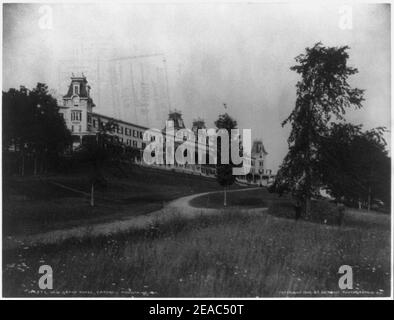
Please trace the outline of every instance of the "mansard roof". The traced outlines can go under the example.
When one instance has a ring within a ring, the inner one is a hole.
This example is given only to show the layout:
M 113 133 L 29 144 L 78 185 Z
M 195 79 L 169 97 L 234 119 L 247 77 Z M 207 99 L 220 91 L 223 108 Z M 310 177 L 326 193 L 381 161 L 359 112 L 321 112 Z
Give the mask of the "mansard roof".
M 204 119 L 200 118 L 198 118 L 193 120 L 192 128 L 195 129 L 204 129 L 206 128 Z
M 254 142 L 253 140 L 252 151 L 252 155 L 260 154 L 262 153 L 266 155 L 268 154 L 267 151 L 266 151 L 263 143 L 262 140 L 255 140 Z
M 182 118 L 182 114 L 180 111 L 176 110 L 172 111 L 171 110 L 168 116 L 168 120 L 172 120 L 174 123 L 174 128 L 177 129 L 181 129 L 185 128 L 185 126 Z
M 73 89 L 73 85 L 75 84 L 79 84 L 79 92 L 78 96 L 81 98 L 90 98 L 88 89 L 90 88 L 87 81 L 86 77 L 83 75 L 79 77 L 73 75 L 71 78 L 71 82 L 69 86 L 67 94 L 62 98 L 71 98 L 74 94 Z

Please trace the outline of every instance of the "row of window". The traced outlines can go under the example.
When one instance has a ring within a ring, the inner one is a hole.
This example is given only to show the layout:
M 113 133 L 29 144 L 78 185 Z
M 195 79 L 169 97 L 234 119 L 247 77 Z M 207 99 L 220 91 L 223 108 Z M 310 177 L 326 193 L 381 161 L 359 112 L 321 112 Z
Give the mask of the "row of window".
M 132 129 L 125 127 L 124 130 L 124 134 L 128 136 L 132 136 L 131 135 L 135 138 L 143 139 L 143 131 L 140 131 Z M 123 134 L 123 127 L 121 126 L 117 126 L 116 130 L 117 132 L 118 133 Z
M 118 141 L 122 143 L 126 143 L 127 146 L 131 146 L 137 148 L 138 148 L 138 143 L 136 140 L 126 139 L 125 138 L 126 142 L 123 138 L 118 138 Z M 82 130 L 81 125 L 72 125 L 71 128 L 72 133 L 80 133 Z M 144 149 L 146 146 L 146 144 L 144 143 L 141 144 L 141 149 Z
M 264 174 L 268 175 L 272 174 L 272 170 L 271 169 L 261 170 L 262 171 L 258 170 L 257 170 L 253 168 L 251 168 L 250 173 L 253 174 Z
M 119 142 L 123 143 L 125 142 L 127 146 L 132 146 L 136 148 L 138 148 L 138 142 L 135 140 L 128 139 L 118 138 Z M 146 147 L 146 143 L 142 143 L 141 146 L 142 150 L 143 149 Z
M 258 166 L 261 167 L 263 167 L 264 163 L 264 161 L 263 160 L 259 160 L 258 162 Z M 252 160 L 251 163 L 252 166 L 255 166 L 256 162 L 255 160 Z
M 115 132 L 119 134 L 124 134 L 127 136 L 132 136 L 135 138 L 143 139 L 143 131 L 136 130 L 121 126 L 117 125 L 116 124 Z M 95 119 L 93 121 L 93 128 L 98 128 L 98 121 L 99 120 Z M 103 122 L 100 123 L 101 127 L 102 126 L 106 124 Z M 91 120 L 88 115 L 88 122 L 92 121 Z

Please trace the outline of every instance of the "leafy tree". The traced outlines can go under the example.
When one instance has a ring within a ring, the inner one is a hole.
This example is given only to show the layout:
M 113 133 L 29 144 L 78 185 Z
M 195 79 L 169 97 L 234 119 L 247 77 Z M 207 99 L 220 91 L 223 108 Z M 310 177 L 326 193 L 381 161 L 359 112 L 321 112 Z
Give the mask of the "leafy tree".
M 232 169 L 236 166 L 232 163 L 231 156 L 231 142 L 228 149 L 229 153 L 228 155 L 229 163 L 225 163 L 222 159 L 224 155 L 221 154 L 221 148 L 222 142 L 219 137 L 217 146 L 218 150 L 216 173 L 217 180 L 220 185 L 224 187 L 224 206 L 227 206 L 227 187 L 231 185 L 235 182 L 235 178 L 236 178 L 233 174 Z M 218 120 L 215 121 L 215 125 L 218 129 L 222 129 L 227 130 L 229 136 L 231 139 L 231 130 L 237 128 L 237 122 L 226 113 L 219 116 Z
M 319 42 L 311 48 L 307 48 L 305 53 L 295 57 L 297 64 L 290 69 L 301 75 L 301 80 L 296 84 L 297 91 L 296 106 L 288 117 L 281 125 L 291 124 L 292 129 L 288 140 L 289 150 L 280 169 L 280 175 L 283 179 L 283 183 L 290 188 L 295 196 L 304 202 L 305 217 L 310 217 L 310 201 L 320 183 L 320 176 L 317 156 L 322 136 L 327 134 L 329 124 L 333 117 L 337 119 L 343 119 L 346 109 L 350 107 L 361 108 L 363 99 L 363 91 L 356 88 L 351 88 L 347 81 L 348 77 L 358 72 L 356 68 L 348 67 L 347 62 L 349 56 L 347 52 L 348 47 L 325 47 Z
M 21 159 L 20 172 L 23 176 L 25 172 L 25 160 L 26 156 L 32 156 L 34 160 L 34 174 L 38 173 L 40 166 L 42 171 L 46 171 L 50 165 L 54 166 L 58 163 L 58 158 L 71 143 L 71 135 L 58 111 L 57 101 L 48 92 L 48 87 L 42 83 L 38 83 L 36 87 L 31 91 L 23 87 L 19 90 L 11 89 L 7 92 L 3 92 L 3 151 L 7 152 L 10 150 L 19 153 Z
M 372 201 L 375 199 L 383 200 L 386 205 L 390 202 L 390 160 L 385 149 L 386 143 L 383 138 L 383 132 L 385 132 L 385 128 L 380 127 L 363 132 L 361 125 L 354 125 L 346 123 L 341 123 L 337 124 L 333 123 L 330 128 L 330 133 L 322 139 L 319 155 L 319 162 L 323 185 L 325 185 L 331 195 L 338 199 L 344 198 L 346 202 L 355 206 L 359 203 L 367 203 L 368 209 L 370 209 Z
M 354 161 L 354 155 L 351 153 L 354 148 L 355 138 L 361 135 L 361 125 L 355 125 L 347 123 L 332 123 L 329 134 L 321 139 L 321 143 L 319 153 L 319 166 L 320 168 L 322 185 L 324 185 L 332 196 L 339 201 L 342 197 L 351 198 L 358 196 L 359 182 L 359 177 L 357 177 L 357 172 Z

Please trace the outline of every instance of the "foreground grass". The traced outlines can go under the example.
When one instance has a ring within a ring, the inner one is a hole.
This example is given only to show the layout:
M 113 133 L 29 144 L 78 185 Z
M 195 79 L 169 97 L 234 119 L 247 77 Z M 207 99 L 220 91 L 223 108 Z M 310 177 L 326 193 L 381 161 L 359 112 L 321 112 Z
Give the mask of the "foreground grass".
M 228 192 L 227 201 L 227 207 L 233 209 L 244 208 L 259 208 L 264 207 L 268 208 L 267 213 L 278 217 L 291 219 L 295 219 L 295 202 L 289 194 L 281 196 L 275 193 L 270 193 L 265 186 L 261 188 L 239 192 Z M 326 200 L 312 200 L 312 210 L 316 213 L 307 219 L 315 223 L 334 225 L 340 225 L 343 219 L 342 219 L 344 207 L 340 207 Z M 196 197 L 190 201 L 190 205 L 197 208 L 206 208 L 223 209 L 223 192 L 217 192 Z M 303 214 L 299 219 L 302 220 L 307 220 Z
M 239 214 L 234 210 L 227 210 L 221 215 L 200 217 L 193 220 L 185 220 L 175 217 L 169 224 L 161 225 L 154 224 L 149 229 L 127 234 L 122 234 L 111 237 L 91 238 L 80 241 L 71 240 L 61 244 L 43 247 L 25 248 L 15 251 L 5 251 L 3 255 L 3 292 L 5 296 L 88 296 L 92 295 L 113 296 L 208 297 L 330 296 L 388 296 L 390 280 L 390 240 L 389 217 L 364 215 L 359 219 L 356 212 L 351 212 L 341 227 L 326 226 L 312 223 L 278 218 L 268 215 Z M 54 273 L 54 291 L 38 291 L 38 267 L 44 264 L 51 265 Z M 352 266 L 354 275 L 354 291 L 346 292 L 338 290 L 338 268 L 345 264 Z

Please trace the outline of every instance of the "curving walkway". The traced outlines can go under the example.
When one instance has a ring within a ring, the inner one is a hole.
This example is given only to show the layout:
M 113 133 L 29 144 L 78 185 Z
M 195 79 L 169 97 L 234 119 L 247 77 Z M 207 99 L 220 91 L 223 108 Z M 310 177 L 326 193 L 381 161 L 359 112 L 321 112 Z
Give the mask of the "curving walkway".
M 28 247 L 40 244 L 51 244 L 60 242 L 72 238 L 81 238 L 109 235 L 130 230 L 143 229 L 148 227 L 154 223 L 164 223 L 170 221 L 173 217 L 192 218 L 204 214 L 217 214 L 223 212 L 223 209 L 203 208 L 197 208 L 190 206 L 190 201 L 195 198 L 205 195 L 221 192 L 222 191 L 214 191 L 196 194 L 179 198 L 168 203 L 165 207 L 160 210 L 144 215 L 116 221 L 92 225 L 61 230 L 56 230 L 38 234 L 25 236 L 6 237 L 3 241 L 3 249 L 13 249 L 23 247 Z M 240 209 L 240 211 L 260 213 L 268 209 L 266 208 Z M 228 190 L 229 193 L 234 192 L 244 192 L 259 189 L 259 187 L 247 188 L 232 190 Z

